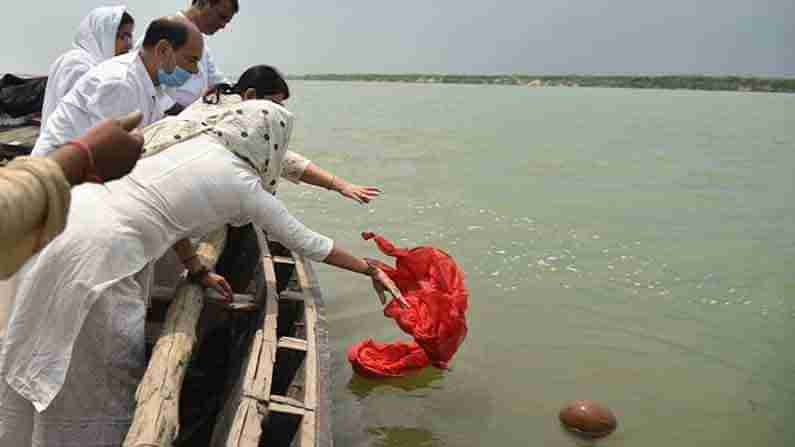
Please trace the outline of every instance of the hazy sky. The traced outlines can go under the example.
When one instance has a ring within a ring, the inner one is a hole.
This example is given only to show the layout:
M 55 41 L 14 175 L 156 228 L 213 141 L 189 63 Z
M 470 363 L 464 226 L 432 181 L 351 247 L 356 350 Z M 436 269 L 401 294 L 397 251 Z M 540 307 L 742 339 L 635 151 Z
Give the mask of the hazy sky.
M 276 65 L 289 74 L 370 72 L 383 73 L 429 72 L 446 73 L 716 73 L 795 75 L 795 0 L 500 0 L 484 1 L 420 0 L 382 1 L 377 0 L 305 1 L 240 0 L 241 12 L 228 27 L 208 40 L 221 69 L 233 76 L 249 65 L 264 63 Z M 92 7 L 120 2 L 81 0 L 5 0 L 4 18 L 0 33 L 0 72 L 46 73 L 49 64 L 69 47 L 78 22 Z M 142 35 L 150 19 L 172 13 L 186 5 L 189 0 L 132 0 L 126 3 L 137 20 L 136 38 Z

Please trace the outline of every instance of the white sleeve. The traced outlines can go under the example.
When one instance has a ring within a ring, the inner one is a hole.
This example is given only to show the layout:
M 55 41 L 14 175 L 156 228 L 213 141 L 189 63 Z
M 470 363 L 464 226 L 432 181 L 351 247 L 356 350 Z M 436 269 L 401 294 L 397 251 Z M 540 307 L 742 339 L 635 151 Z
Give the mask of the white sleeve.
M 282 168 L 281 177 L 294 183 L 299 184 L 304 173 L 311 160 L 308 159 L 297 153 L 288 150 L 285 154 L 282 163 Z
M 130 101 L 130 98 L 136 98 L 136 94 L 128 84 L 118 81 L 113 82 L 107 82 L 100 84 L 90 97 L 86 106 L 90 121 L 94 124 L 106 118 L 117 118 L 132 112 L 135 112 L 137 108 L 134 101 Z
M 274 196 L 267 192 L 258 181 L 247 182 L 250 186 L 244 194 L 242 211 L 254 224 L 262 229 L 272 238 L 305 257 L 317 262 L 321 262 L 327 258 L 334 246 L 333 240 L 308 228 L 290 214 L 284 205 Z
M 205 47 L 205 52 L 208 80 L 208 89 L 218 84 L 222 83 L 231 84 L 231 83 L 218 69 L 215 63 L 210 50 L 208 47 Z
M 45 92 L 45 96 L 42 108 L 42 112 L 41 123 L 45 126 L 47 121 L 60 103 L 69 92 L 77 83 L 80 78 L 91 69 L 90 65 L 77 61 L 71 62 L 58 60 L 56 64 L 61 62 L 61 66 L 53 73 L 49 74 Z
M 51 81 L 55 89 L 55 97 L 54 95 L 55 107 L 62 100 L 77 83 L 80 78 L 89 71 L 92 67 L 84 63 L 75 63 L 61 69 L 57 74 L 57 79 L 48 79 L 48 88 Z

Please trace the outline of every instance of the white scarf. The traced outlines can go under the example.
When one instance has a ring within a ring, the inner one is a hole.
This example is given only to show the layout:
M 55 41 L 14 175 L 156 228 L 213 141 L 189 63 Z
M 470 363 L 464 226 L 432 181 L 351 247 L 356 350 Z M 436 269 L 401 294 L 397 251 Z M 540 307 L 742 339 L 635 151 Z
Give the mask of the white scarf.
M 88 16 L 83 19 L 74 38 L 73 45 L 75 49 L 85 51 L 90 57 L 95 65 L 100 63 L 115 56 L 115 44 L 118 31 L 123 15 L 126 10 L 126 6 L 110 6 L 106 7 L 100 7 L 91 11 Z
M 228 97 L 219 105 L 207 105 L 199 101 L 176 117 L 170 117 L 148 126 L 144 130 L 145 146 L 145 157 L 153 155 L 175 145 L 202 135 L 208 135 L 245 161 L 258 173 L 266 190 L 272 191 L 281 175 L 282 162 L 287 151 L 292 130 L 294 117 L 287 109 L 271 101 L 265 100 L 252 100 L 242 101 Z

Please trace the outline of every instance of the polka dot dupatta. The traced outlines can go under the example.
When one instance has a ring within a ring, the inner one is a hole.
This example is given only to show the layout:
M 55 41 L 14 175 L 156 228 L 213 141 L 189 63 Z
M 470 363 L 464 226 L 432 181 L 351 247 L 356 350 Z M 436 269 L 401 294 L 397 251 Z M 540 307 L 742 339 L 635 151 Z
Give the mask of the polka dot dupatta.
M 252 166 L 262 179 L 265 189 L 273 193 L 280 177 L 292 130 L 294 119 L 293 115 L 282 106 L 268 100 L 228 101 L 221 105 L 199 104 L 192 106 L 176 117 L 169 117 L 144 128 L 144 157 L 152 156 L 174 146 L 202 135 L 211 137 Z

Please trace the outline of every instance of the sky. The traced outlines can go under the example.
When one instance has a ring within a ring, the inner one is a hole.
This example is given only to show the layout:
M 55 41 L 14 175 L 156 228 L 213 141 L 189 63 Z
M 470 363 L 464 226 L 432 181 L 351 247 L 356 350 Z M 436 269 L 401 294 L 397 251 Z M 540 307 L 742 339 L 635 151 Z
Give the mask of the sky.
M 268 0 L 240 0 L 241 11 L 228 27 L 207 40 L 219 67 L 232 78 L 252 64 L 272 64 L 291 75 L 318 73 L 385 73 L 540 74 L 593 73 L 608 74 L 729 74 L 795 76 L 795 0 L 493 0 L 489 1 L 439 0 L 363 1 L 288 0 L 282 3 Z M 45 73 L 51 62 L 69 48 L 78 23 L 94 7 L 122 2 L 87 0 L 6 0 L 4 24 L 0 29 L 0 72 Z M 131 0 L 126 3 L 137 21 L 136 41 L 151 20 L 186 7 L 190 0 Z

